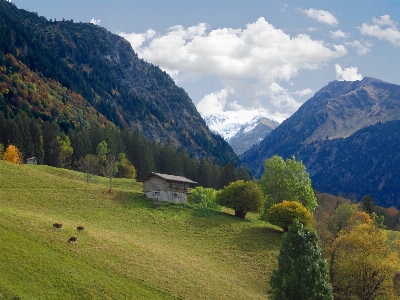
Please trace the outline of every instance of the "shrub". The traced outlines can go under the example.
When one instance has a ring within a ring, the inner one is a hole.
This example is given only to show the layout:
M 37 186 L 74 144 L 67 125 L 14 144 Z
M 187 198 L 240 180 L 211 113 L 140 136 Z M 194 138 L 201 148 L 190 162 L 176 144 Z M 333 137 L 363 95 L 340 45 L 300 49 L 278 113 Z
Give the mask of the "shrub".
M 312 214 L 299 202 L 295 201 L 286 201 L 273 205 L 267 212 L 265 216 L 266 221 L 267 221 L 282 228 L 286 232 L 291 225 L 292 225 L 294 220 L 297 219 L 305 226 L 309 226 L 312 224 L 313 220 Z
M 206 208 L 219 211 L 221 210 L 221 206 L 217 204 L 216 199 L 216 194 L 217 194 L 216 190 L 215 190 L 211 188 L 204 188 L 200 186 L 197 187 L 191 190 L 190 198 L 190 202 L 204 208 Z

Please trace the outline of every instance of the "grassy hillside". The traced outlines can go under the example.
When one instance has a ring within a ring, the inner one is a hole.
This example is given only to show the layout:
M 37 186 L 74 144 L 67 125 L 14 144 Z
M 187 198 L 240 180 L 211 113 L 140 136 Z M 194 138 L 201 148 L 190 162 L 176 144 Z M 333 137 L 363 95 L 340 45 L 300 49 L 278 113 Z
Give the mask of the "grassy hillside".
M 25 165 L 19 166 L 0 161 L 0 254 L 0 298 L 43 299 L 266 299 L 269 275 L 276 266 L 281 234 L 266 223 L 250 220 L 244 221 L 237 219 L 226 213 L 211 213 L 173 204 L 163 210 L 153 209 L 151 203 L 142 196 L 140 184 L 124 179 L 114 180 L 114 193 L 107 193 L 107 179 L 97 178 L 96 183 L 85 183 L 82 174 L 73 171 L 42 166 Z M 79 238 L 78 244 L 68 244 L 67 239 L 73 235 Z M 63 230 L 57 230 L 51 226 L 55 222 L 63 223 Z M 85 226 L 85 232 L 77 233 L 77 225 Z

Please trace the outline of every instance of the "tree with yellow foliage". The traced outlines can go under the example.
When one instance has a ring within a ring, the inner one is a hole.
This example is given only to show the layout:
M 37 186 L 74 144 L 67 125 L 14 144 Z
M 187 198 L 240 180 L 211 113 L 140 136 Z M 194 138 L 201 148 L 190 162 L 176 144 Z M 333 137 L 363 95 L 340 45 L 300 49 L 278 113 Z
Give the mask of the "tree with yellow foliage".
M 23 164 L 23 158 L 22 154 L 18 148 L 14 145 L 10 144 L 6 149 L 3 155 L 3 160 L 16 164 L 20 164 L 19 165 Z
M 305 226 L 311 226 L 313 222 L 313 218 L 311 213 L 299 202 L 295 201 L 288 201 L 284 200 L 283 202 L 275 204 L 269 209 L 265 215 L 265 219 L 272 224 L 276 225 L 282 228 L 286 233 L 291 225 L 292 225 L 294 220 L 296 219 Z
M 335 257 L 331 269 L 335 275 L 331 280 L 334 291 L 335 298 L 340 299 L 358 299 L 362 300 L 385 299 L 396 299 L 394 283 L 393 278 L 398 270 L 399 263 L 399 258 L 397 254 L 389 249 L 386 239 L 386 233 L 378 228 L 372 223 L 368 223 L 357 226 L 347 233 L 343 231 L 334 242 L 334 253 Z

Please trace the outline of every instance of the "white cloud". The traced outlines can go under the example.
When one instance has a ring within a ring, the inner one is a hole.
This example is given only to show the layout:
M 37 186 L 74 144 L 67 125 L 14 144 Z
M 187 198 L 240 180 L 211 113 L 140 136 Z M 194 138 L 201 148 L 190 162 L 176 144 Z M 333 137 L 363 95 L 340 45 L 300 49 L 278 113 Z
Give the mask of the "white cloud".
M 146 33 L 137 34 L 133 33 L 129 34 L 122 32 L 119 33 L 120 37 L 121 36 L 131 43 L 133 50 L 138 51 L 138 50 L 146 40 L 153 38 L 156 34 L 156 33 L 154 30 L 150 29 L 145 32 Z
M 305 8 L 304 10 L 299 8 L 299 11 L 305 14 L 306 16 L 315 20 L 318 22 L 326 24 L 332 26 L 336 26 L 340 23 L 338 21 L 330 12 L 322 10 L 319 10 L 311 8 L 307 10 Z
M 389 15 L 384 15 L 378 19 L 374 18 L 372 19 L 373 25 L 371 25 L 364 23 L 359 27 L 357 27 L 363 35 L 367 35 L 375 37 L 381 40 L 385 40 L 397 47 L 400 47 L 400 32 L 397 28 L 397 23 L 391 20 Z M 382 28 L 386 26 L 390 27 Z
M 342 69 L 342 68 L 340 65 L 336 64 L 335 66 L 336 76 L 337 80 L 342 81 L 353 81 L 360 80 L 364 77 L 362 75 L 358 73 L 358 68 L 356 67 L 350 66 L 352 67 Z
M 208 94 L 204 96 L 196 106 L 198 111 L 204 114 L 215 114 L 223 112 L 227 104 L 227 99 L 229 92 L 229 90 L 224 88 L 217 92 Z M 237 107 L 237 111 L 238 110 L 242 109 L 241 105 L 240 107 Z
M 297 91 L 293 92 L 293 94 L 301 96 L 306 96 L 311 94 L 314 92 L 309 88 L 307 88 L 300 91 Z
M 373 16 L 372 22 L 377 25 L 380 26 L 386 26 L 395 27 L 397 26 L 397 22 L 392 21 L 389 15 L 383 15 L 378 19 L 374 17 Z
M 373 45 L 371 42 L 367 41 L 363 41 L 361 42 L 357 40 L 352 41 L 354 42 L 346 42 L 345 44 L 350 46 L 356 48 L 357 53 L 360 55 L 364 55 L 371 51 L 370 50 L 370 49 Z
M 273 106 L 276 110 L 277 111 L 287 111 L 289 108 L 289 111 L 296 111 L 300 106 L 302 104 L 294 100 L 294 98 L 289 95 L 289 92 L 277 83 L 273 82 L 270 87 L 269 98 L 273 99 L 272 100 Z
M 341 38 L 345 39 L 349 37 L 349 33 L 345 33 L 340 30 L 335 30 L 337 31 L 330 31 L 331 37 L 336 39 Z
M 187 28 L 180 26 L 171 27 L 165 35 L 157 34 L 153 31 L 140 34 L 133 33 L 129 34 L 123 33 L 119 34 L 129 40 L 139 57 L 159 66 L 175 79 L 179 79 L 180 74 L 200 74 L 204 76 L 212 76 L 220 79 L 229 92 L 226 97 L 234 93 L 245 102 L 245 106 L 252 107 L 261 107 L 284 114 L 292 113 L 298 108 L 298 103 L 291 97 L 287 91 L 273 91 L 274 83 L 284 80 L 289 81 L 298 74 L 301 69 L 316 69 L 328 62 L 347 54 L 346 48 L 342 45 L 329 45 L 320 40 L 313 40 L 309 35 L 303 34 L 291 36 L 270 24 L 262 17 L 253 23 L 247 24 L 244 29 L 222 28 L 210 30 L 208 25 L 203 23 Z M 214 100 L 217 104 L 222 102 L 224 94 L 212 93 L 204 97 L 201 102 Z
M 97 19 L 92 18 L 90 22 L 92 24 L 96 25 L 100 25 L 101 19 L 95 20 Z

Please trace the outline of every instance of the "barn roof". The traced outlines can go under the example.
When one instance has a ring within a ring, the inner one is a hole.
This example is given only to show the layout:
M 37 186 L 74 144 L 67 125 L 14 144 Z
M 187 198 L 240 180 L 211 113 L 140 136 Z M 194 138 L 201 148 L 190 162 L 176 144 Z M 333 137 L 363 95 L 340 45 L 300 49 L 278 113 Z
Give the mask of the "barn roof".
M 170 175 L 166 174 L 156 173 L 153 172 L 149 174 L 141 180 L 139 181 L 143 182 L 153 177 L 157 177 L 162 178 L 169 181 L 183 182 L 188 183 L 197 184 L 197 182 L 191 180 L 181 176 Z

